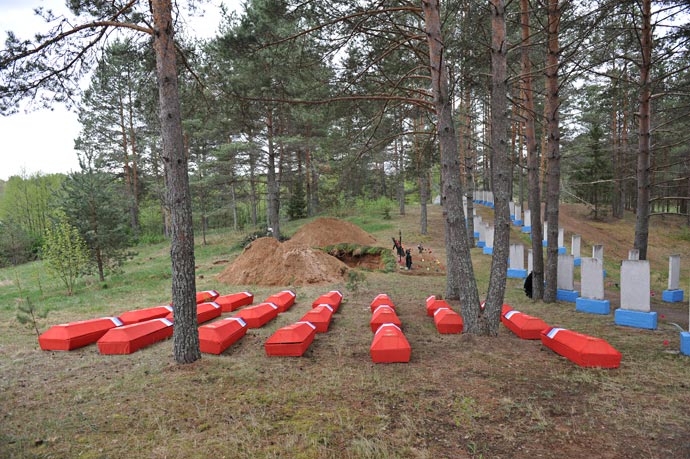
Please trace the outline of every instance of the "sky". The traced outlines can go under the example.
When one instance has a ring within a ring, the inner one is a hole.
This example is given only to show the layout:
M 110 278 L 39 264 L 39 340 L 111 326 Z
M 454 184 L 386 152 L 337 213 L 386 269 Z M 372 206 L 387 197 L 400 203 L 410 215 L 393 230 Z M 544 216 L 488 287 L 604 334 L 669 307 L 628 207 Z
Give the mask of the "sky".
M 14 175 L 41 173 L 66 173 L 79 168 L 76 154 L 74 150 L 74 142 L 80 131 L 76 113 L 68 111 L 63 105 L 57 105 L 49 109 L 35 110 L 28 113 L 24 111 L 8 116 L 0 116 L 0 180 L 5 180 Z M 21 39 L 29 39 L 37 30 L 45 30 L 45 23 L 32 12 L 35 7 L 42 7 L 56 11 L 64 11 L 64 0 L 0 0 L 0 39 L 3 49 L 7 30 L 12 30 Z M 210 37 L 217 31 L 220 19 L 219 4 L 224 3 L 234 10 L 239 10 L 240 0 L 209 0 L 205 6 L 206 15 L 191 20 L 192 27 L 200 37 Z

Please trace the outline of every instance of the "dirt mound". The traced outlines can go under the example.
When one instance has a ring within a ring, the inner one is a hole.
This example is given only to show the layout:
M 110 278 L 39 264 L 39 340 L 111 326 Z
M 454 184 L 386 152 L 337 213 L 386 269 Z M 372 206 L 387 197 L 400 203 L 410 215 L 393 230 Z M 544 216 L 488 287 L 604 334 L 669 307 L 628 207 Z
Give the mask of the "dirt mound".
M 350 243 L 359 245 L 370 246 L 376 244 L 376 239 L 368 233 L 352 223 L 335 218 L 319 218 L 300 228 L 289 241 L 312 247 L 322 247 L 344 243 Z
M 274 286 L 281 285 L 300 285 L 330 283 L 342 281 L 348 270 L 347 266 L 339 260 L 317 249 L 313 249 L 301 243 L 292 240 L 282 243 L 268 237 L 258 239 L 245 248 L 241 255 L 218 276 L 219 281 L 229 284 L 248 284 Z

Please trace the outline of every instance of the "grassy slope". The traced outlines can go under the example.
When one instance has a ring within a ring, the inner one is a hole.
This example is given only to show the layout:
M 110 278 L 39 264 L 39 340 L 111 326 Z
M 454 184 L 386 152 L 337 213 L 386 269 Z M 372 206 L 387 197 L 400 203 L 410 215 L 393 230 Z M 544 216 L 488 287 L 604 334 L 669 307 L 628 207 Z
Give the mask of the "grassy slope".
M 52 310 L 38 325 L 43 330 L 56 323 L 112 314 L 135 308 L 167 303 L 169 296 L 169 260 L 166 245 L 139 248 L 139 255 L 127 264 L 123 274 L 109 279 L 107 289 L 98 283 L 82 284 L 74 297 L 64 297 L 60 286 L 42 274 L 39 262 L 0 272 L 0 390 L 4 399 L 0 409 L 0 457 L 205 457 L 251 458 L 522 457 L 690 457 L 689 421 L 690 369 L 688 358 L 677 355 L 679 334 L 662 319 L 657 332 L 614 327 L 611 316 L 578 315 L 570 303 L 546 304 L 525 299 L 518 280 L 509 280 L 506 301 L 520 310 L 542 317 L 546 322 L 605 338 L 624 354 L 620 370 L 580 369 L 534 342 L 520 341 L 503 327 L 497 339 L 437 334 L 421 303 L 427 295 L 445 291 L 443 277 L 369 273 L 357 290 L 341 285 L 297 287 L 298 304 L 262 329 L 254 330 L 220 356 L 207 356 L 193 365 L 177 366 L 171 360 L 171 340 L 128 356 L 101 356 L 94 345 L 67 353 L 39 351 L 35 334 L 15 320 L 16 297 L 15 274 L 35 302 Z M 340 288 L 347 298 L 326 334 L 319 335 L 303 358 L 266 358 L 262 344 L 275 329 L 300 319 L 316 296 L 332 288 Z M 383 291 L 393 297 L 414 353 L 407 365 L 373 365 L 370 360 L 369 301 Z M 417 234 L 418 209 L 408 209 L 408 215 L 384 223 L 375 216 L 358 217 L 356 221 L 385 244 L 402 229 L 404 242 L 414 246 L 420 240 L 442 258 L 444 250 L 440 210 L 432 207 L 427 237 Z M 216 288 L 224 294 L 249 288 L 259 301 L 279 288 L 217 285 L 213 277 L 240 252 L 233 248 L 240 234 L 220 234 L 211 238 L 209 246 L 197 248 L 198 289 Z M 486 291 L 490 258 L 472 250 L 480 292 Z M 675 230 L 658 235 L 670 246 L 687 252 L 689 246 Z M 653 275 L 653 288 L 663 288 L 664 272 Z M 615 279 L 615 262 L 606 267 Z M 687 304 L 675 307 L 687 315 Z

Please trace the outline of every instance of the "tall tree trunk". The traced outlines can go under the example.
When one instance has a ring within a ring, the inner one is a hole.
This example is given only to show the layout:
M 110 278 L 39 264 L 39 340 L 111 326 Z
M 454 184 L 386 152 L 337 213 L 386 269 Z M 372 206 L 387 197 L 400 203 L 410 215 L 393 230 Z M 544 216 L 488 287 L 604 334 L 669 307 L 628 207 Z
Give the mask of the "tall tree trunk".
M 428 191 L 428 176 L 426 170 L 422 170 L 419 176 L 420 204 L 420 234 L 424 235 L 428 234 L 428 211 L 427 204 L 429 200 Z
M 267 181 L 268 195 L 268 223 L 272 231 L 272 235 L 275 239 L 280 240 L 279 202 L 279 187 L 276 176 L 275 152 L 273 130 L 274 130 L 273 121 L 273 111 L 269 106 L 267 116 L 268 159 Z
M 622 170 L 622 176 L 623 178 L 621 192 L 621 200 L 623 203 L 623 211 L 631 209 L 631 205 L 628 205 L 629 194 L 629 181 L 626 177 L 628 176 L 628 168 L 626 167 L 628 164 L 629 149 L 628 134 L 628 103 L 627 90 L 623 91 L 622 123 L 620 148 L 621 152 Z M 624 80 L 627 80 L 627 67 L 624 67 Z
M 613 151 L 612 160 L 614 183 L 612 194 L 612 217 L 619 219 L 623 218 L 624 213 L 623 210 L 624 206 L 622 188 L 623 190 L 622 155 L 619 134 L 619 119 L 618 98 L 620 95 L 620 90 L 619 83 L 612 76 L 612 86 L 614 89 L 612 100 L 612 124 L 611 128 L 612 132 L 612 149 Z M 614 63 L 614 73 L 615 71 L 615 61 Z
M 256 227 L 258 222 L 258 212 L 257 208 L 258 204 L 256 181 L 256 171 L 257 161 L 256 154 L 253 147 L 253 141 L 251 136 L 249 136 L 249 149 L 250 147 L 249 157 L 250 190 L 250 203 L 251 223 L 253 227 Z
M 492 180 L 494 197 L 494 244 L 487 298 L 484 310 L 479 317 L 481 334 L 497 336 L 505 291 L 508 263 L 510 235 L 510 213 L 509 204 L 512 187 L 512 169 L 508 149 L 507 134 L 508 126 L 507 89 L 506 75 L 507 57 L 505 10 L 505 0 L 490 0 L 492 21 L 491 74 L 491 121 Z
M 172 234 L 171 245 L 172 277 L 172 297 L 175 323 L 174 332 L 174 357 L 177 363 L 192 363 L 200 358 L 196 303 L 194 240 L 191 203 L 188 174 L 188 165 L 184 153 L 176 63 L 176 51 L 173 39 L 172 0 L 150 0 L 154 26 L 154 46 L 158 79 L 163 159 L 167 181 L 167 199 L 170 205 Z
M 405 215 L 405 184 L 404 161 L 404 143 L 402 139 L 396 138 L 394 144 L 395 153 L 398 176 L 397 194 L 399 206 L 399 215 Z M 400 118 L 400 126 L 399 126 L 401 133 L 403 130 L 402 121 L 402 115 Z
M 548 104 L 549 108 L 547 123 L 547 146 L 548 150 L 546 220 L 548 224 L 546 273 L 546 285 L 544 295 L 544 301 L 548 303 L 556 301 L 557 285 L 559 215 L 560 185 L 560 145 L 559 122 L 559 85 L 558 80 L 559 58 L 559 46 L 558 37 L 560 21 L 560 11 L 558 0 L 549 0 L 548 7 L 548 42 L 546 76 Z
M 428 41 L 432 82 L 432 89 L 437 120 L 437 130 L 441 153 L 441 171 L 442 185 L 441 200 L 444 210 L 447 271 L 446 298 L 451 299 L 459 299 L 462 305 L 462 313 L 466 331 L 474 334 L 479 333 L 479 298 L 472 264 L 462 200 L 463 193 L 460 184 L 460 167 L 457 151 L 457 140 L 453 124 L 447 72 L 444 57 L 444 44 L 441 32 L 441 24 L 438 0 L 422 0 L 425 22 L 425 29 Z
M 131 169 L 132 173 L 132 188 L 133 226 L 135 234 L 139 234 L 140 230 L 139 205 L 139 192 L 138 151 L 134 126 L 134 122 L 132 94 L 132 90 L 130 85 L 128 85 L 128 112 L 129 134 L 132 157 Z
M 465 162 L 460 166 L 464 167 L 466 189 L 467 215 L 468 241 L 470 249 L 475 246 L 474 235 L 474 192 L 475 186 L 474 175 L 474 171 L 476 163 L 476 156 L 475 151 L 472 146 L 472 124 L 471 109 L 471 92 L 468 84 L 464 91 L 464 98 L 465 116 L 464 128 L 466 131 L 466 149 Z
M 539 165 L 539 159 L 536 144 L 534 95 L 531 75 L 532 69 L 529 55 L 530 41 L 529 0 L 521 0 L 522 47 L 521 51 L 523 80 L 525 96 L 525 141 L 527 153 L 528 185 L 528 206 L 531 212 L 531 228 L 533 259 L 533 275 L 532 299 L 543 299 L 544 266 L 543 259 L 541 210 L 541 181 Z
M 651 8 L 651 0 L 642 0 L 641 4 L 642 22 L 642 28 L 640 34 L 641 58 L 640 74 L 639 113 L 639 130 L 638 139 L 639 145 L 637 165 L 637 209 L 634 246 L 639 252 L 640 260 L 647 260 L 650 205 L 650 164 L 651 124 L 650 120 L 651 110 L 650 98 L 651 100 L 650 78 L 652 47 Z

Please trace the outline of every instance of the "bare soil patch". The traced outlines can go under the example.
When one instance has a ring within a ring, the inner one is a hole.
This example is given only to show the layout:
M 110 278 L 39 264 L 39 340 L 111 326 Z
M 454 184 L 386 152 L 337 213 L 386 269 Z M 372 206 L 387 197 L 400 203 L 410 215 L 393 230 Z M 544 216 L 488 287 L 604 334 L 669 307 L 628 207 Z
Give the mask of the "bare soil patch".
M 366 232 L 353 223 L 335 218 L 319 218 L 301 227 L 293 236 L 290 240 L 294 243 L 302 244 L 311 247 L 322 247 L 344 243 L 350 243 L 358 245 L 369 246 L 376 245 L 377 241 L 375 237 Z

